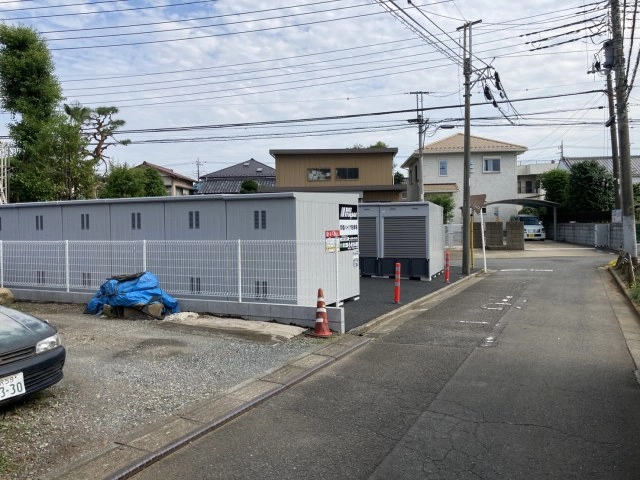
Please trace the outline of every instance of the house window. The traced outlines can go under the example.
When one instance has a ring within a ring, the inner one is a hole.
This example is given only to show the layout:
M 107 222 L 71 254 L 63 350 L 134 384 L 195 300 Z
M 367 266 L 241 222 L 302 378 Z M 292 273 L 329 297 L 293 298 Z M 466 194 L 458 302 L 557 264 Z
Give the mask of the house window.
M 484 158 L 483 163 L 483 172 L 488 173 L 493 173 L 500 172 L 500 158 Z
M 131 213 L 131 225 L 132 229 L 141 229 L 141 213 L 137 212 L 135 213 Z
M 89 230 L 89 214 L 81 214 L 81 230 Z
M 35 218 L 36 226 L 36 230 L 43 230 L 43 216 L 41 215 L 36 215 Z
M 448 168 L 447 161 L 445 160 L 440 160 L 439 163 L 439 176 L 447 176 L 448 174 Z
M 528 181 L 525 182 L 525 193 L 534 193 L 533 181 L 528 180 Z
M 260 211 L 256 210 L 255 212 L 254 210 L 254 229 L 266 229 L 266 211 L 264 210 Z
M 325 181 L 331 179 L 331 170 L 328 168 L 309 168 L 307 171 L 308 181 Z
M 199 220 L 199 211 L 189 211 L 189 229 L 199 229 L 200 225 Z
M 350 180 L 359 179 L 359 168 L 336 168 L 336 180 Z
M 418 164 L 414 165 L 414 176 L 416 183 L 418 183 Z

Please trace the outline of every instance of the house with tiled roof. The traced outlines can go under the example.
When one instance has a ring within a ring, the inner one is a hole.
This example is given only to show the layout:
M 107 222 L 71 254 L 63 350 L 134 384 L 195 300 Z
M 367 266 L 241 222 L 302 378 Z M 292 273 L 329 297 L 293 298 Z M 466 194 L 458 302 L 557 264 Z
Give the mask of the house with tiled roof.
M 166 189 L 168 196 L 177 196 L 190 195 L 194 193 L 194 186 L 195 180 L 186 176 L 180 174 L 171 169 L 144 161 L 142 164 L 138 165 L 134 168 L 146 167 L 155 169 L 160 174 Z
M 418 162 L 421 156 L 418 149 L 400 166 L 409 171 L 407 192 L 409 200 L 419 200 L 419 181 L 424 185 L 425 199 L 434 194 L 448 194 L 453 196 L 456 205 L 453 223 L 462 223 L 461 208 L 463 201 L 464 161 L 464 135 L 459 133 L 424 146 L 423 153 L 422 179 L 418 178 Z M 523 146 L 471 135 L 470 140 L 470 195 L 486 195 L 486 203 L 518 197 L 517 157 L 528 149 Z M 489 221 L 508 221 L 512 215 L 517 214 L 517 205 L 500 204 L 490 206 L 486 213 Z
M 558 168 L 568 170 L 574 165 L 586 161 L 595 161 L 603 167 L 610 173 L 613 175 L 613 164 L 612 157 L 599 156 L 581 157 L 564 157 L 563 155 L 559 162 Z M 636 155 L 632 155 L 630 158 L 631 173 L 632 179 L 632 183 L 640 183 L 640 156 Z
M 206 174 L 200 177 L 199 194 L 231 194 L 240 193 L 242 183 L 246 180 L 254 180 L 258 185 L 258 192 L 262 192 L 275 186 L 276 176 L 275 169 L 252 158 L 248 160 L 217 171 Z

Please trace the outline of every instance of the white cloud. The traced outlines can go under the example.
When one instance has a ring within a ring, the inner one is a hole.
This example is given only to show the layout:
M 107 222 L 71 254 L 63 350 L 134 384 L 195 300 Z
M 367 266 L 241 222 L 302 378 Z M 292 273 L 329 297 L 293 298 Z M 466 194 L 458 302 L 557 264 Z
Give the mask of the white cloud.
M 133 145 L 113 149 L 110 153 L 118 161 L 134 164 L 147 160 L 196 177 L 196 161 L 205 162 L 199 173 L 214 171 L 250 158 L 272 165 L 269 148 L 337 148 L 383 141 L 399 150 L 399 164 L 418 146 L 417 128 L 406 121 L 415 116 L 416 97 L 408 92 L 425 91 L 425 115 L 433 123 L 463 118 L 463 108 L 441 108 L 463 104 L 463 69 L 452 61 L 461 57 L 461 32 L 457 30 L 465 21 L 483 20 L 473 27 L 473 66 L 478 69 L 489 63 L 498 71 L 505 89 L 518 112 L 544 119 L 546 126 L 534 126 L 530 117 L 519 120 L 522 126 L 512 126 L 489 104 L 472 107 L 472 134 L 523 145 L 531 148 L 521 160 L 557 160 L 561 143 L 567 156 L 610 154 L 608 132 L 603 125 L 608 117 L 604 95 L 579 93 L 604 88 L 604 77 L 587 74 L 605 36 L 552 46 L 595 31 L 593 17 L 604 16 L 605 10 L 577 14 L 584 2 L 574 1 L 559 7 L 556 1 L 519 2 L 413 1 L 419 8 L 399 2 L 449 58 L 418 36 L 370 0 L 345 0 L 338 2 L 313 2 L 306 0 L 184 2 L 182 7 L 153 8 L 114 12 L 121 4 L 88 2 L 82 6 L 55 7 L 53 2 L 36 1 L 0 5 L 6 23 L 29 25 L 44 33 L 54 56 L 56 71 L 69 102 L 77 99 L 88 105 L 117 105 L 128 130 L 260 122 L 407 110 L 402 113 L 320 123 L 136 134 L 127 135 L 134 141 L 164 138 L 222 137 L 228 140 Z M 472 103 L 485 103 L 480 81 L 472 88 Z M 125 8 L 153 7 L 155 2 L 129 1 Z M 456 131 L 440 130 L 426 142 L 437 140 Z M 561 31 L 583 29 L 586 21 L 593 29 L 562 36 Z M 244 138 L 259 133 L 284 135 L 266 139 Z M 629 115 L 634 119 L 638 101 L 632 96 Z M 366 129 L 357 133 L 338 134 L 353 127 Z M 590 122 L 594 125 L 562 125 L 571 122 Z M 125 35 L 133 31 L 152 31 L 142 35 Z M 98 48 L 109 44 L 132 44 L 127 46 Z M 302 132 L 315 132 L 315 136 L 297 136 Z M 582 24 L 555 29 L 581 20 Z M 100 15 L 82 14 L 100 9 Z M 94 38 L 56 40 L 81 36 Z M 535 52 L 530 48 L 551 46 Z M 95 35 L 117 35 L 97 39 Z M 18 16 L 32 19 L 10 20 Z M 72 32 L 68 29 L 94 29 Z M 34 10 L 48 4 L 51 8 Z

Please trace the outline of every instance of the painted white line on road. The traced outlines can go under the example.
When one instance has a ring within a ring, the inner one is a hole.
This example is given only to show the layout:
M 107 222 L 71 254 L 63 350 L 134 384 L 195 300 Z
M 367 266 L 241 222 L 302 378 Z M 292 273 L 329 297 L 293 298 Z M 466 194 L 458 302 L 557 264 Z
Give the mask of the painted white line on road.
M 477 324 L 489 324 L 489 322 L 483 321 L 459 321 L 459 323 Z
M 520 271 L 528 272 L 526 271 L 533 272 L 552 272 L 555 270 L 551 269 L 501 269 L 500 272 L 522 272 Z
M 487 337 L 482 345 L 483 347 L 487 347 L 492 345 L 493 344 L 495 339 L 493 336 L 488 336 L 490 337 Z

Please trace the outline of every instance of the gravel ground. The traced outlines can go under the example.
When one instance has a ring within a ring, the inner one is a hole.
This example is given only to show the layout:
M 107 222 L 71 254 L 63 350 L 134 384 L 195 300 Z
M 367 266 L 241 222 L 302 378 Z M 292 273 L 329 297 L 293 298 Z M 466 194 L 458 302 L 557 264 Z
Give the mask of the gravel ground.
M 180 331 L 163 328 L 159 320 L 137 319 L 111 319 L 82 314 L 83 305 L 16 303 L 12 307 L 45 318 L 57 327 L 67 351 L 64 379 L 60 383 L 0 412 L 0 479 L 15 480 L 36 480 L 107 446 L 117 435 L 138 429 L 193 402 L 219 393 L 319 347 L 323 341 L 302 335 L 288 341 L 268 344 L 213 333 Z

